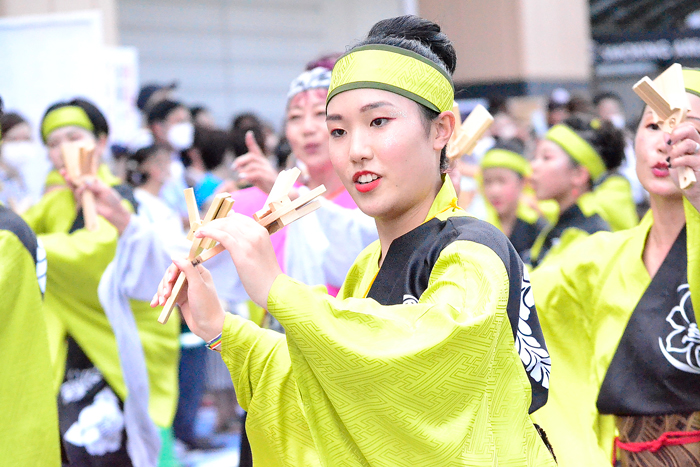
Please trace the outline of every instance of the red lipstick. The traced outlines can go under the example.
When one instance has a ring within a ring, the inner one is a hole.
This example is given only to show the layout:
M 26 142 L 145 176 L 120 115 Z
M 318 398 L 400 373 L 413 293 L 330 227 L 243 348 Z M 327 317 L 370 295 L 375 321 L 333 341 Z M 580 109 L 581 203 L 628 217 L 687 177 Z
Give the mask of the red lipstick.
M 368 171 L 361 171 L 356 173 L 353 177 L 353 181 L 356 189 L 361 193 L 365 193 L 369 192 L 373 190 L 380 184 L 381 178 L 380 176 L 372 172 Z

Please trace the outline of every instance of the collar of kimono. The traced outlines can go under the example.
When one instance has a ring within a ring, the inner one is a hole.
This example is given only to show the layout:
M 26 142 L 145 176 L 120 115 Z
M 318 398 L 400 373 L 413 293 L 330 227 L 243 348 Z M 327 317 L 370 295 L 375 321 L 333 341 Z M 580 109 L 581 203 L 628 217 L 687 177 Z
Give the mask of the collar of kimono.
M 334 66 L 327 100 L 327 104 L 335 95 L 352 89 L 367 88 L 386 90 L 403 96 L 427 107 L 439 113 L 444 111 L 451 110 L 454 102 L 454 86 L 448 73 L 430 60 L 414 52 L 395 46 L 374 44 L 359 47 L 354 49 L 340 58 Z
M 91 132 L 94 131 L 94 127 L 85 110 L 77 106 L 63 106 L 50 111 L 43 120 L 41 130 L 44 143 L 46 141 L 51 132 L 59 128 L 67 126 L 77 126 L 85 129 Z
M 562 124 L 559 124 L 552 127 L 545 135 L 545 139 L 552 141 L 557 144 L 570 156 L 578 163 L 587 168 L 594 182 L 606 173 L 606 168 L 602 158 L 592 146 L 567 126 Z
M 458 200 L 455 189 L 451 181 L 450 177 L 443 173 L 443 184 L 432 204 L 426 217 L 424 223 L 429 221 L 450 210 L 464 210 L 456 204 Z
M 683 78 L 685 86 L 686 91 L 696 95 L 700 96 L 700 69 L 684 68 L 683 71 Z
M 525 178 L 531 174 L 531 170 L 529 162 L 524 157 L 517 153 L 509 150 L 501 149 L 492 149 L 485 154 L 481 162 L 481 169 L 500 167 L 506 168 L 514 171 Z

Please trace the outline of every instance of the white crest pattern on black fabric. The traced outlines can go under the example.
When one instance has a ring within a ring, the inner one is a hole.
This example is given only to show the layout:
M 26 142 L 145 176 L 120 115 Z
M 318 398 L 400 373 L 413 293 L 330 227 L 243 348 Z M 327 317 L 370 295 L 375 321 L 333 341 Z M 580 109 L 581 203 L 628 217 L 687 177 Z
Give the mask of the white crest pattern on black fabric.
M 404 294 L 403 299 L 403 304 L 416 304 L 418 303 L 418 299 L 412 295 L 408 294 Z
M 299 93 L 310 89 L 325 88 L 329 88 L 331 80 L 331 71 L 322 67 L 317 67 L 303 73 L 293 80 L 288 91 L 287 100 Z
M 695 315 L 693 314 L 689 284 L 686 283 L 678 287 L 677 291 L 680 296 L 679 304 L 673 307 L 666 319 L 673 329 L 664 339 L 659 336 L 659 347 L 667 361 L 676 368 L 682 371 L 695 374 L 700 374 L 700 333 L 696 322 L 690 322 L 689 316 Z
M 533 335 L 532 329 L 528 322 L 535 309 L 534 297 L 527 270 L 523 267 L 523 276 L 521 288 L 521 299 L 518 324 L 515 341 L 516 347 L 527 373 L 536 381 L 540 383 L 543 387 L 548 389 L 551 370 L 551 359 L 549 353 L 543 346 Z

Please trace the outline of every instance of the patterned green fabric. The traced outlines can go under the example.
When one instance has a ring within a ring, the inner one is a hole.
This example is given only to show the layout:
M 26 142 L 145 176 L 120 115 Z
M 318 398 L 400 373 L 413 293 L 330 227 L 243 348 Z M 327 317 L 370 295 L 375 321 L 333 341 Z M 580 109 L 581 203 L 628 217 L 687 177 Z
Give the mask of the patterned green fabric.
M 369 45 L 356 48 L 339 59 L 333 69 L 327 103 L 336 95 L 347 90 L 362 88 L 372 88 L 381 89 L 396 93 L 415 101 L 437 112 L 451 110 L 454 102 L 454 86 L 449 75 L 436 64 L 420 55 L 402 48 L 386 45 Z
M 548 404 L 532 416 L 545 429 L 556 453 L 560 467 L 597 466 L 609 466 L 616 429 L 613 416 L 599 414 L 596 407 L 599 390 L 626 326 L 637 304 L 652 280 L 642 260 L 645 243 L 653 220 L 650 211 L 636 227 L 613 233 L 601 232 L 584 239 L 555 261 L 545 263 L 530 274 L 540 320 L 552 361 L 549 398 Z M 688 277 L 693 305 L 697 311 L 700 292 L 700 245 L 696 240 L 700 234 L 700 213 L 685 200 L 688 258 Z
M 0 464 L 9 467 L 43 466 L 56 467 L 61 465 L 56 397 L 53 387 L 46 326 L 42 312 L 42 300 L 36 273 L 36 267 L 30 254 L 14 233 L 0 229 L 0 299 L 3 305 L 3 320 L 0 326 L 0 396 Z
M 508 275 L 497 253 L 482 244 L 457 240 L 443 250 L 432 271 L 428 287 L 416 304 L 382 306 L 373 300 L 364 298 L 378 270 L 379 242 L 372 244 L 355 260 L 337 299 L 281 275 L 274 282 L 268 300 L 268 309 L 287 330 L 286 338 L 234 316 L 227 316 L 223 336 L 222 355 L 229 368 L 241 406 L 248 411 L 247 428 L 255 463 L 267 466 L 315 465 L 334 466 L 491 466 L 495 465 L 550 466 L 556 465 L 535 430 L 528 414 L 532 390 L 516 349 L 506 311 L 509 291 Z M 451 207 L 455 192 L 447 178 L 427 217 L 445 218 L 465 214 Z

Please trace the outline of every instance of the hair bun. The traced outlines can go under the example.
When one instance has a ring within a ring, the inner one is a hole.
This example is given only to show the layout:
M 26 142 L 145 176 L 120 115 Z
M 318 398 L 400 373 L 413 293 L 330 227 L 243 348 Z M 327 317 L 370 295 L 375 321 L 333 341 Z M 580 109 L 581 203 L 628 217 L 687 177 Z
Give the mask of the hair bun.
M 456 52 L 449 38 L 441 30 L 439 25 L 429 20 L 412 15 L 406 15 L 379 21 L 371 28 L 365 41 L 357 45 L 374 44 L 382 44 L 395 45 L 421 54 L 441 65 L 443 65 L 450 75 L 454 73 L 456 66 Z M 417 47 L 425 49 L 424 51 L 416 50 Z

